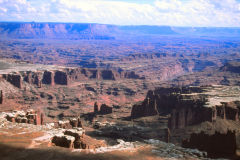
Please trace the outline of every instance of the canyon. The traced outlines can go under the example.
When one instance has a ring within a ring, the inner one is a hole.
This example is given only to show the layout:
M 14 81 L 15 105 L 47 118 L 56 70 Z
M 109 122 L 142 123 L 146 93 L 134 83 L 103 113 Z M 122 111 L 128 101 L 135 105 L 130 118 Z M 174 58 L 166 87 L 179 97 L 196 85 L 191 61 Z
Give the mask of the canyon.
M 239 128 L 240 90 L 239 86 L 240 82 L 240 57 L 239 28 L 227 28 L 151 26 L 122 26 L 101 24 L 13 22 L 0 22 L 0 159 L 13 159 L 17 156 L 32 159 L 32 157 L 49 159 L 48 154 L 53 159 L 184 159 L 213 159 L 217 158 L 240 159 L 240 132 Z
M 142 103 L 134 105 L 131 112 L 131 118 L 135 119 L 142 117 L 163 116 L 167 119 L 167 125 L 170 130 L 171 135 L 170 142 L 179 143 L 183 145 L 184 147 L 197 148 L 208 152 L 208 155 L 213 157 L 221 155 L 232 156 L 239 152 L 239 145 L 238 141 L 239 137 L 239 128 L 234 125 L 239 125 L 239 86 L 225 86 L 217 85 L 219 86 L 191 87 L 174 87 L 166 88 L 168 87 L 159 88 L 153 91 L 149 91 L 145 99 Z M 212 127 L 210 132 L 206 127 L 207 124 L 222 126 L 219 128 Z M 210 146 L 210 144 L 217 145 L 215 146 Z M 231 144 L 233 146 L 226 147 Z M 221 142 L 221 145 L 216 143 Z M 212 143 L 208 144 L 210 140 Z
M 24 67 L 19 67 L 19 62 L 8 60 L 1 63 L 6 63 L 10 66 L 18 66 L 17 72 L 14 67 L 2 70 L 1 84 L 1 111 L 5 111 L 18 110 L 13 114 L 7 114 L 6 119 L 12 123 L 27 123 L 41 125 L 49 125 L 53 123 L 55 127 L 64 129 L 63 131 L 59 130 L 59 134 L 52 136 L 52 143 L 58 146 L 74 149 L 95 149 L 108 146 L 107 142 L 116 144 L 115 139 L 121 139 L 132 142 L 139 141 L 144 143 L 148 139 L 158 139 L 165 142 L 177 144 L 189 148 L 197 148 L 207 153 L 207 155 L 213 158 L 220 157 L 237 157 L 240 148 L 238 142 L 239 136 L 239 107 L 240 109 L 239 96 L 240 88 L 236 85 L 227 86 L 223 85 L 189 86 L 172 86 L 165 82 L 152 84 L 158 87 L 142 94 L 146 94 L 145 99 L 139 100 L 135 94 L 129 96 L 137 98 L 136 102 L 129 103 L 129 108 L 123 105 L 119 105 L 121 100 L 115 104 L 105 100 L 95 99 L 91 99 L 91 104 L 87 108 L 85 95 L 82 100 L 78 97 L 71 97 L 76 93 L 78 89 L 75 84 L 84 83 L 88 81 L 111 83 L 137 81 L 139 86 L 142 83 L 146 83 L 146 78 L 138 75 L 133 72 L 82 68 L 45 65 L 37 65 L 31 70 L 25 70 L 25 66 L 32 65 L 26 62 L 20 62 Z M 208 138 L 200 138 L 202 137 L 209 137 L 219 142 L 218 136 L 226 139 L 223 144 L 223 148 L 208 147 Z M 228 63 L 227 65 L 217 69 L 225 74 L 230 74 L 234 78 L 235 71 Z M 73 136 L 80 131 L 76 129 L 83 127 L 87 134 L 82 136 Z M 66 97 L 69 91 L 69 99 L 65 97 L 58 99 L 53 93 L 63 94 Z M 101 142 L 90 137 L 104 137 L 106 142 Z M 88 86 L 87 90 L 91 92 L 96 92 L 94 87 Z M 27 111 L 30 108 L 37 110 L 37 112 Z M 219 154 L 224 148 L 226 152 L 223 155 Z M 21 114 L 20 110 L 25 110 L 27 114 Z M 11 97 L 14 91 L 16 98 Z M 114 94 L 114 99 L 120 95 Z M 226 147 L 231 144 L 236 146 Z M 12 108 L 7 107 L 10 103 Z M 92 144 L 85 144 L 90 141 Z M 116 93 L 121 93 L 115 89 Z M 35 94 L 35 98 L 30 98 Z M 201 141 L 197 141 L 199 136 Z M 202 145 L 196 145 L 202 142 Z M 207 129 L 211 126 L 211 130 Z

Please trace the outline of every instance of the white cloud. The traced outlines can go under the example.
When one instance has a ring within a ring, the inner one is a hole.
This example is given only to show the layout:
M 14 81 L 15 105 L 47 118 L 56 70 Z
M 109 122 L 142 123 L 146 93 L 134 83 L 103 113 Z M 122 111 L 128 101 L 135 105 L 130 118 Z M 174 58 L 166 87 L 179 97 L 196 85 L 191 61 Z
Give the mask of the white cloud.
M 5 12 L 6 14 L 7 10 L 6 8 L 5 8 L 0 7 L 0 11 Z
M 229 26 L 233 27 L 240 26 L 240 2 L 236 0 L 161 0 L 157 0 L 153 3 L 137 3 L 138 0 L 129 2 L 118 0 L 27 0 L 0 0 L 0 15 L 1 13 L 0 21 L 18 20 L 21 21 L 48 21 L 56 22 L 54 21 L 67 22 L 87 22 L 102 23 L 126 25 L 137 25 L 141 24 L 154 25 L 191 26 Z

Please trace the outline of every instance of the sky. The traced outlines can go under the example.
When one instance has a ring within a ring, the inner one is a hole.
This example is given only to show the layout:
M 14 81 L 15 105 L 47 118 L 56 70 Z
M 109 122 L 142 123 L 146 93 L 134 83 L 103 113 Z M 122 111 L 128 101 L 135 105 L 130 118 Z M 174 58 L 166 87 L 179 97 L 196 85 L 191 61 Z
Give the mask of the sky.
M 240 27 L 240 0 L 0 0 L 0 21 L 16 21 L 33 22 L 31 21 L 40 22 L 66 22 L 89 23 L 116 24 L 117 25 L 159 25 L 203 27 Z

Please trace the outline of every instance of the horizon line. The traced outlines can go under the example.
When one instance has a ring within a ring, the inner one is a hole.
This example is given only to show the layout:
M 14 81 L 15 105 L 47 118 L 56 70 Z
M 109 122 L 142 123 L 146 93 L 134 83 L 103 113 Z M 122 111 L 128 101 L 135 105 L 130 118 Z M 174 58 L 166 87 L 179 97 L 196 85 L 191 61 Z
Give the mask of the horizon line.
M 187 28 L 239 28 L 240 30 L 240 26 L 233 27 L 227 26 L 182 26 L 166 25 L 156 25 L 140 24 L 133 25 L 129 24 L 131 25 L 124 25 L 105 23 L 88 22 L 55 22 L 47 21 L 43 22 L 39 21 L 0 21 L 0 23 L 48 23 L 65 24 L 96 24 L 103 25 L 120 26 L 147 26 L 164 27 L 170 27 Z

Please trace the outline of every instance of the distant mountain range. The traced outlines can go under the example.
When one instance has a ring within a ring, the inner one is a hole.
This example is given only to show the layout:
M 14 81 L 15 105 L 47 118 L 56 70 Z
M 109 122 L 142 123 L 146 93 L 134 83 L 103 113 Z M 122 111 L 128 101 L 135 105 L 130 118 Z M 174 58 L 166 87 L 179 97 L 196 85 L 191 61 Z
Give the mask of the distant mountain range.
M 31 39 L 35 38 L 58 39 L 100 39 L 104 40 L 115 39 L 120 39 L 123 37 L 129 36 L 162 35 L 167 35 L 200 36 L 217 36 L 236 37 L 240 36 L 240 28 L 228 28 L 206 27 L 181 27 L 159 26 L 149 26 L 145 25 L 139 26 L 121 26 L 101 24 L 90 23 L 46 23 L 24 22 L 0 22 L 0 37 L 7 38 L 14 38 Z

